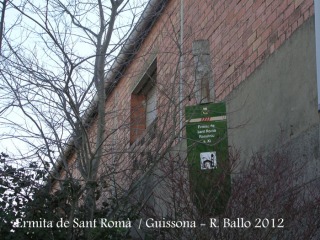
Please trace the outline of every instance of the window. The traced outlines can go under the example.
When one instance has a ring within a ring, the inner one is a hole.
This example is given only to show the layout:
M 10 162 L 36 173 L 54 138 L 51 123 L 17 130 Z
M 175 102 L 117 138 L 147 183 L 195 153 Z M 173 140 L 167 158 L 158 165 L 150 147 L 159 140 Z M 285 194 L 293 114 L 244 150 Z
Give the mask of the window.
M 153 85 L 152 87 L 146 95 L 146 127 L 150 126 L 150 125 L 156 118 L 156 106 L 157 102 L 156 93 L 156 89 Z
M 157 115 L 157 93 L 155 83 L 156 85 L 156 71 L 157 73 L 156 64 L 156 60 L 154 60 L 147 70 L 140 79 L 139 79 L 134 88 L 131 95 L 131 113 L 130 136 L 130 142 L 131 144 L 137 140 L 145 131 L 155 120 Z

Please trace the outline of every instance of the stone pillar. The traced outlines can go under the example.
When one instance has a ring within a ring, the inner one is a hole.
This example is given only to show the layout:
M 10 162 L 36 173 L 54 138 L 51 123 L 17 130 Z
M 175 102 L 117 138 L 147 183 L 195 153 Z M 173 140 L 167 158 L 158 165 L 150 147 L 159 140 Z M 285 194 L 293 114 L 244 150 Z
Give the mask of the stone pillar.
M 193 42 L 192 49 L 194 57 L 195 65 L 195 96 L 197 104 L 203 103 L 214 102 L 215 100 L 214 86 L 213 75 L 211 66 L 210 47 L 208 40 L 198 40 Z

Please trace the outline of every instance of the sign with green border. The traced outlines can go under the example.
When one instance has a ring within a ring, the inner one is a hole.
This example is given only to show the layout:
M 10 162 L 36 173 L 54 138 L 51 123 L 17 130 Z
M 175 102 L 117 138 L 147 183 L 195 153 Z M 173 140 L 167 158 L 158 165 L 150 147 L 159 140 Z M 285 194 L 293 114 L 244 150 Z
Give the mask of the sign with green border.
M 188 157 L 189 173 L 190 185 L 192 198 L 200 213 L 215 215 L 221 214 L 224 210 L 230 195 L 231 183 L 228 156 L 227 120 L 226 115 L 226 104 L 222 102 L 220 103 L 212 103 L 193 106 L 189 106 L 185 108 Z

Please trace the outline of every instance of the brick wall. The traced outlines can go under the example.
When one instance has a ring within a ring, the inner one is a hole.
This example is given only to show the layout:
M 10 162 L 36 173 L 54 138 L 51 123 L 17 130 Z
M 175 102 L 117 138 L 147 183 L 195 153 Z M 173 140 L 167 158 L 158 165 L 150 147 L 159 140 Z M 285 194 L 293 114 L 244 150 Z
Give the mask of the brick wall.
M 269 55 L 274 53 L 292 34 L 304 21 L 314 14 L 313 0 L 247 0 L 217 0 L 213 1 L 205 0 L 200 1 L 184 0 L 184 42 L 183 46 L 184 62 L 184 80 L 192 83 L 193 69 L 191 47 L 193 40 L 204 39 L 209 40 L 211 49 L 212 63 L 215 85 L 216 96 L 221 100 L 241 82 L 249 76 Z M 180 1 L 171 0 L 164 11 L 143 43 L 121 81 L 127 82 L 121 83 L 118 88 L 124 98 L 130 98 L 130 82 L 138 76 L 149 55 L 156 52 L 158 60 L 159 88 L 163 84 L 167 86 L 166 80 L 177 87 L 179 62 Z M 185 86 L 185 96 L 192 95 L 193 87 Z M 126 90 L 121 90 L 123 83 Z
M 247 0 L 249 1 L 239 0 L 195 1 L 185 0 L 185 28 L 190 30 L 191 34 L 185 38 L 187 49 L 190 49 L 191 42 L 195 39 L 208 39 L 211 44 L 212 56 L 212 65 L 214 73 L 214 79 L 216 82 L 216 94 L 219 99 L 223 99 L 232 89 L 249 76 L 268 56 L 276 51 L 292 34 L 304 21 L 314 14 L 313 0 Z
M 309 18 L 314 15 L 313 0 L 198 0 L 184 0 L 184 31 L 183 46 L 180 45 L 180 0 L 169 0 L 165 10 L 156 22 L 140 48 L 136 49 L 135 56 L 132 61 L 123 73 L 122 77 L 108 97 L 106 104 L 106 140 L 103 147 L 104 158 L 99 169 L 99 180 L 108 182 L 108 189 L 112 188 L 120 193 L 130 185 L 138 174 L 134 171 L 144 170 L 155 156 L 162 155 L 175 144 L 179 131 L 179 90 L 180 72 L 184 83 L 184 99 L 183 104 L 194 104 L 194 65 L 192 51 L 192 43 L 196 40 L 204 39 L 209 41 L 212 61 L 213 77 L 215 84 L 215 96 L 220 100 L 224 99 L 231 91 L 255 71 L 271 54 L 275 54 L 277 50 L 285 41 L 289 40 L 294 31 Z M 144 108 L 138 109 L 144 97 L 132 94 L 133 88 L 153 56 L 157 57 L 157 90 L 159 98 L 158 103 L 158 121 L 151 134 L 140 137 L 141 133 L 146 126 L 139 124 L 139 118 L 145 118 Z M 75 156 L 71 156 L 70 163 L 75 178 L 81 178 L 80 174 L 76 169 Z M 91 144 L 94 145 L 94 136 L 96 123 L 93 119 L 88 135 L 93 139 Z M 111 195 L 102 185 L 104 198 Z M 58 189 L 58 182 L 55 182 L 54 189 Z M 181 66 L 179 57 L 183 57 L 183 63 Z M 136 132 L 129 131 L 135 125 Z M 134 142 L 139 137 L 140 141 Z M 66 176 L 62 172 L 62 177 Z M 112 183 L 112 179 L 117 179 Z
M 310 17 L 314 15 L 313 0 L 213 0 L 203 0 L 199 1 L 189 0 L 184 0 L 184 31 L 183 46 L 180 45 L 180 0 L 170 0 L 162 14 L 158 19 L 140 47 L 136 49 L 135 56 L 124 72 L 122 77 L 113 92 L 109 94 L 106 105 L 107 113 L 107 129 L 119 128 L 116 134 L 121 147 L 130 146 L 130 137 L 132 145 L 135 138 L 135 133 L 130 132 L 130 113 L 134 113 L 137 118 L 141 115 L 136 108 L 132 89 L 151 59 L 157 58 L 157 72 L 158 112 L 159 130 L 165 139 L 174 132 L 178 132 L 179 112 L 178 106 L 179 98 L 178 87 L 181 71 L 184 84 L 184 104 L 194 104 L 194 65 L 192 51 L 192 42 L 201 39 L 209 40 L 212 61 L 213 77 L 217 100 L 222 100 L 238 85 L 243 81 L 286 41 L 299 26 Z M 140 131 L 144 126 L 135 123 Z M 182 70 L 179 56 L 183 56 Z M 117 114 L 116 127 L 109 127 L 115 125 L 114 120 Z
M 157 90 L 159 98 L 158 103 L 158 122 L 153 145 L 148 149 L 156 149 L 158 155 L 172 144 L 168 139 L 174 139 L 179 133 L 179 112 L 178 105 L 179 99 L 178 86 L 181 71 L 184 84 L 184 104 L 192 104 L 194 100 L 194 67 L 192 51 L 192 45 L 193 41 L 202 39 L 209 40 L 212 61 L 213 77 L 215 84 L 215 94 L 219 101 L 223 99 L 238 85 L 250 75 L 291 36 L 293 32 L 309 18 L 314 15 L 313 0 L 198 0 L 184 0 L 184 31 L 183 46 L 180 45 L 180 0 L 170 0 L 165 9 L 142 44 L 140 48 L 136 49 L 135 56 L 129 65 L 123 73 L 122 77 L 108 97 L 106 104 L 106 137 L 104 148 L 105 157 L 100 172 L 109 171 L 106 166 L 115 161 L 117 166 L 122 165 L 119 179 L 124 179 L 123 175 L 129 175 L 128 180 L 133 180 L 129 172 L 132 167 L 130 155 L 130 137 L 132 145 L 136 133 L 130 132 L 130 113 L 134 113 L 138 117 L 144 115 L 136 109 L 136 100 L 132 94 L 132 90 L 149 60 L 151 55 L 157 56 Z M 144 147 L 136 151 L 135 155 L 142 155 Z M 123 189 L 127 184 L 126 180 L 120 180 Z M 145 127 L 136 122 L 138 131 Z M 180 64 L 181 56 L 183 56 L 183 65 Z

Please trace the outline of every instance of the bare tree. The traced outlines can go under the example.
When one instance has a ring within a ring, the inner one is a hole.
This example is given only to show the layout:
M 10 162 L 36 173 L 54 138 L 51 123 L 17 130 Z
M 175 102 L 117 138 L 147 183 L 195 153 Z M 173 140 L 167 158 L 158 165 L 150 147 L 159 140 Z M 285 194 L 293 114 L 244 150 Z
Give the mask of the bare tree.
M 230 149 L 230 168 L 233 174 L 232 185 L 232 191 L 223 213 L 217 214 L 204 213 L 198 210 L 191 198 L 190 183 L 187 173 L 189 169 L 185 158 L 173 153 L 169 154 L 164 158 L 157 171 L 153 173 L 153 191 L 149 199 L 153 199 L 143 209 L 147 226 L 144 230 L 147 235 L 156 239 L 257 239 L 314 239 L 318 239 L 320 222 L 318 218 L 319 212 L 319 199 L 320 195 L 318 187 L 319 178 L 314 178 L 310 181 L 304 183 L 301 178 L 305 170 L 306 164 L 298 159 L 293 158 L 285 151 L 277 151 L 266 155 L 259 153 L 252 157 L 249 164 L 243 171 L 239 171 L 240 157 L 240 152 Z M 208 197 L 207 201 L 214 203 L 212 198 Z M 222 187 L 218 181 L 216 188 Z M 193 221 L 196 227 L 192 226 Z
M 4 0 L 2 3 L 1 15 L 0 26 L 0 53 L 1 55 L 1 50 L 3 35 L 4 27 L 4 23 L 5 15 L 7 4 L 7 0 Z
M 43 169 L 48 170 L 48 166 L 52 166 L 53 170 L 49 172 L 49 188 L 57 197 L 62 191 L 68 194 L 64 196 L 67 207 L 57 207 L 55 211 L 62 213 L 71 223 L 83 209 L 85 220 L 93 220 L 96 213 L 97 204 L 100 209 L 107 204 L 113 203 L 107 210 L 106 216 L 112 219 L 123 218 L 123 213 L 139 216 L 145 207 L 149 205 L 149 196 L 155 186 L 148 184 L 158 170 L 158 165 L 178 142 L 183 128 L 182 121 L 182 103 L 189 98 L 191 93 L 181 100 L 177 86 L 181 78 L 179 69 L 183 54 L 179 40 L 174 35 L 171 39 L 175 48 L 167 50 L 173 54 L 170 82 L 151 81 L 159 95 L 158 116 L 148 128 L 146 132 L 140 136 L 129 146 L 128 131 L 132 125 L 139 122 L 145 116 L 140 116 L 133 121 L 128 113 L 139 111 L 139 107 L 129 109 L 118 104 L 119 98 L 115 97 L 113 105 L 106 107 L 106 97 L 114 89 L 116 80 L 124 73 L 119 71 L 123 66 L 114 69 L 110 66 L 117 66 L 114 57 L 131 30 L 140 6 L 133 6 L 131 1 L 111 1 L 105 4 L 100 1 L 87 3 L 73 2 L 49 1 L 43 4 L 26 0 L 19 5 L 9 1 L 10 11 L 16 14 L 19 21 L 15 21 L 9 31 L 3 36 L 4 44 L 1 69 L 2 106 L 1 125 L 5 127 L 1 134 L 2 139 L 12 139 L 14 144 L 21 145 L 28 151 L 21 151 L 26 162 L 36 160 L 41 163 Z M 138 46 L 152 24 L 153 19 L 162 11 L 164 4 L 148 11 L 154 11 L 146 25 L 134 30 L 136 35 L 142 35 L 133 45 Z M 128 55 L 136 54 L 138 47 L 130 49 L 130 37 L 123 52 Z M 148 64 L 152 49 L 138 57 L 139 61 Z M 178 31 L 170 15 L 168 29 Z M 75 229 L 70 225 L 68 235 L 70 239 L 75 238 Z M 144 69 L 131 73 L 132 79 L 140 75 Z M 130 22 L 125 22 L 126 16 L 121 14 L 131 12 Z M 86 232 L 86 237 L 90 238 L 90 233 Z M 121 50 L 119 58 L 123 57 Z M 193 86 L 188 91 L 193 92 Z
M 213 90 L 210 81 L 212 77 L 208 72 L 194 71 L 198 59 L 205 59 L 197 53 L 195 58 L 191 51 L 183 50 L 183 43 L 179 38 L 180 26 L 175 13 L 169 11 L 162 35 L 170 44 L 161 57 L 155 57 L 161 38 L 152 41 L 144 51 L 138 52 L 142 42 L 164 5 L 159 5 L 149 19 L 143 19 L 147 24 L 133 28 L 136 19 L 143 3 L 121 0 L 99 1 L 47 1 L 43 3 L 27 0 L 19 4 L 9 1 L 7 7 L 17 18 L 3 35 L 1 62 L 1 104 L 0 108 L 1 134 L 1 139 L 14 139 L 13 143 L 27 150 L 21 152 L 25 161 L 38 161 L 49 175 L 48 187 L 53 195 L 59 196 L 64 192 L 63 199 L 53 199 L 55 213 L 71 222 L 80 216 L 89 221 L 98 216 L 110 219 L 118 219 L 143 217 L 173 221 L 186 220 L 200 222 L 208 220 L 209 215 L 199 210 L 191 197 L 187 157 L 186 141 L 183 131 L 185 125 L 181 106 L 212 100 L 209 96 Z M 295 168 L 283 171 L 284 164 L 274 170 L 265 158 L 256 157 L 248 171 L 234 180 L 231 197 L 226 200 L 224 212 L 216 218 L 246 217 L 254 222 L 256 213 L 260 211 L 264 214 L 276 204 L 277 208 L 270 217 L 282 218 L 282 214 L 300 212 L 307 206 L 308 217 L 319 212 L 317 207 L 313 213 L 310 208 L 315 206 L 318 200 L 300 204 L 295 197 L 305 192 L 287 181 L 287 174 L 294 176 L 300 172 Z M 153 228 L 137 229 L 137 238 L 142 238 L 146 234 L 165 239 L 205 239 L 216 238 L 225 239 L 252 238 L 254 231 L 229 231 L 223 228 L 200 228 Z M 158 94 L 157 115 L 153 122 L 140 134 L 140 124 L 146 113 L 140 113 L 141 107 L 146 101 L 145 84 L 148 90 L 154 88 Z M 132 95 L 120 95 L 115 89 L 119 79 L 124 76 L 130 79 L 149 79 L 151 84 L 140 81 L 122 88 L 133 88 Z M 231 152 L 229 158 L 231 165 L 226 166 L 225 172 L 229 174 L 239 159 L 238 155 Z M 132 60 L 147 67 L 132 71 L 124 71 Z M 70 224 L 67 237 L 72 240 L 82 235 Z M 286 158 L 278 155 L 270 158 L 280 165 L 285 163 Z M 93 238 L 95 233 L 86 228 L 84 235 L 88 239 Z M 133 29 L 136 42 L 125 41 Z M 263 230 L 260 237 L 267 239 L 272 233 Z M 160 66 L 170 67 L 155 71 L 153 62 Z M 250 212 L 242 207 L 250 200 Z M 275 189 L 270 189 L 268 180 L 274 182 Z M 132 229 L 125 229 L 122 237 L 129 234 Z M 212 187 L 218 190 L 223 179 Z M 261 200 L 269 204 L 266 210 L 261 204 Z M 316 233 L 315 229 L 307 228 L 311 235 Z M 203 80 L 200 85 L 192 76 Z M 295 227 L 298 223 L 294 218 L 291 225 Z M 136 105 L 130 103 L 130 98 L 137 101 Z M 306 236 L 306 232 L 292 236 Z M 206 206 L 212 199 L 205 199 Z M 131 14 L 128 22 L 126 12 Z M 201 92 L 205 92 L 206 96 L 201 98 Z M 184 84 L 184 89 L 176 87 Z M 119 49 L 125 43 L 125 49 Z M 269 168 L 273 171 L 262 171 Z M 282 192 L 286 197 L 280 196 Z
M 128 1 L 120 0 L 83 2 L 79 1 L 46 1 L 41 3 L 27 0 L 19 2 L 9 1 L 2 1 L 1 36 L 2 41 L 1 58 L 1 110 L 2 140 L 12 138 L 17 145 L 24 145 L 20 149 L 25 161 L 37 160 L 42 163 L 42 167 L 48 170 L 49 165 L 54 169 L 49 172 L 51 180 L 57 185 L 54 191 L 62 189 L 64 185 L 82 186 L 74 192 L 69 201 L 72 208 L 68 219 L 72 222 L 76 210 L 80 204 L 84 204 L 86 211 L 86 218 L 92 221 L 96 208 L 96 191 L 99 167 L 104 153 L 103 148 L 109 133 L 105 132 L 106 119 L 110 111 L 105 109 L 106 95 L 106 76 L 114 71 L 110 67 L 133 27 L 144 6 L 145 1 Z M 16 18 L 5 19 L 5 11 Z M 91 123 L 95 124 L 96 130 L 87 127 Z

